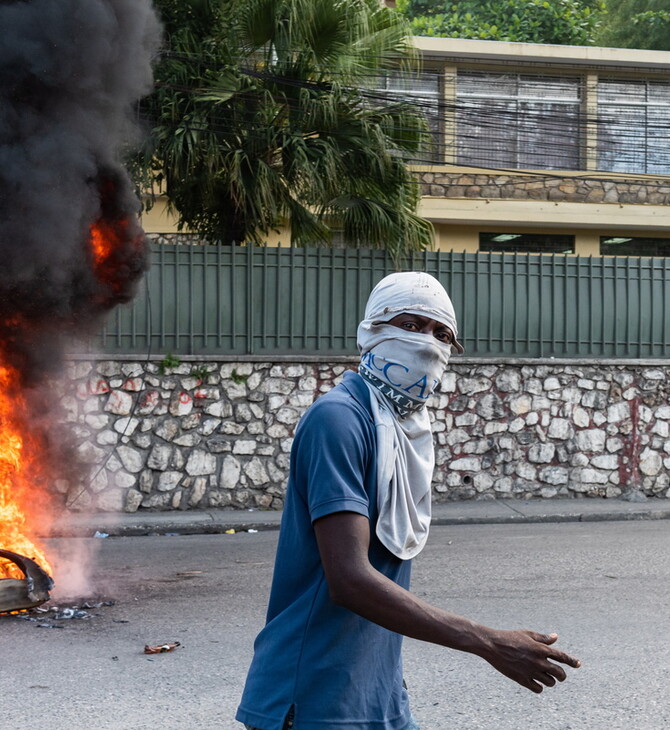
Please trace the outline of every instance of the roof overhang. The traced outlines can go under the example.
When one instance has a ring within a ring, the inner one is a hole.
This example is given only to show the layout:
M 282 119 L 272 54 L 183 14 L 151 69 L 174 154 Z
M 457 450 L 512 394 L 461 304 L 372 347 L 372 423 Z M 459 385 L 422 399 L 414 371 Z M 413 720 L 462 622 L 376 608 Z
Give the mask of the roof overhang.
M 461 39 L 457 38 L 441 38 L 414 36 L 414 44 L 425 60 L 449 60 L 454 62 L 463 61 L 491 64 L 499 63 L 525 65 L 529 64 L 556 65 L 585 68 L 591 67 L 598 68 L 611 66 L 620 70 L 625 67 L 629 67 L 631 72 L 664 71 L 670 74 L 670 52 L 635 49 L 626 49 L 591 46 L 575 46 Z
M 515 226 L 521 228 L 538 227 L 576 229 L 594 228 L 605 229 L 670 232 L 670 210 L 668 206 L 656 205 L 641 205 L 610 203 L 581 203 L 526 200 L 422 197 L 419 206 L 419 215 L 435 223 L 482 226 Z

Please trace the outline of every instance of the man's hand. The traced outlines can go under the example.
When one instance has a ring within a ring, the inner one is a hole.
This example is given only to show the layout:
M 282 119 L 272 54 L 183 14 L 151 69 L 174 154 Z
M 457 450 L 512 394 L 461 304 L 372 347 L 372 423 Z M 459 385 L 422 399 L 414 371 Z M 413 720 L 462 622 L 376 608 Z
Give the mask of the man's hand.
M 541 693 L 545 686 L 550 687 L 566 679 L 566 672 L 557 662 L 576 668 L 581 667 L 581 661 L 551 646 L 558 639 L 558 635 L 554 633 L 548 635 L 526 630 L 506 631 L 490 629 L 488 645 L 485 650 L 478 653 L 496 669 L 507 677 L 536 693 Z

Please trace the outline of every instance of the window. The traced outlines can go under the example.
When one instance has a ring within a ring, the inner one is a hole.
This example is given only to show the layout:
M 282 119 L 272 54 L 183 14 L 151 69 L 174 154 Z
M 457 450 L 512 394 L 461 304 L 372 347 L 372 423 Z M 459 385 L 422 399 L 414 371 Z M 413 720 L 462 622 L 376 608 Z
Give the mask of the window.
M 458 164 L 495 168 L 580 169 L 580 111 L 582 87 L 580 78 L 485 72 L 459 71 L 457 78 L 456 139 Z
M 537 234 L 520 233 L 479 233 L 479 250 L 485 252 L 508 253 L 549 253 L 568 254 L 574 252 L 575 244 L 575 237 L 571 235 Z
M 600 79 L 598 87 L 598 167 L 602 170 L 618 172 L 651 173 L 670 174 L 670 82 L 661 81 Z
M 413 162 L 434 162 L 439 160 L 440 140 L 440 132 L 441 128 L 439 111 L 440 83 L 440 77 L 437 71 L 428 70 L 417 74 L 401 75 L 393 72 L 375 79 L 373 89 L 366 92 L 366 96 L 373 105 L 377 102 L 391 103 L 403 101 L 411 103 L 415 110 L 423 113 L 429 129 L 429 136 L 425 141 L 425 145 L 423 151 L 417 155 Z
M 633 238 L 622 236 L 604 236 L 600 238 L 600 255 L 608 255 L 662 257 L 670 256 L 670 238 L 647 238 L 637 237 Z

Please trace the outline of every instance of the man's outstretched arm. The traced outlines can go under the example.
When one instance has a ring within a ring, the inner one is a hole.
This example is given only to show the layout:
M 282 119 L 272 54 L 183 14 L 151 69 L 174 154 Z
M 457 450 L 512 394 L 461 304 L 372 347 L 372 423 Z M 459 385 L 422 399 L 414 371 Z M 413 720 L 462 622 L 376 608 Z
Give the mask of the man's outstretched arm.
M 575 668 L 580 666 L 580 661 L 551 646 L 558 638 L 556 634 L 547 635 L 525 630 L 508 631 L 493 629 L 462 616 L 444 611 L 425 602 L 381 574 L 370 563 L 368 557 L 370 530 L 368 518 L 352 512 L 339 512 L 319 519 L 313 524 L 331 598 L 336 604 L 396 633 L 478 655 L 507 677 L 536 693 L 567 678 L 561 663 Z

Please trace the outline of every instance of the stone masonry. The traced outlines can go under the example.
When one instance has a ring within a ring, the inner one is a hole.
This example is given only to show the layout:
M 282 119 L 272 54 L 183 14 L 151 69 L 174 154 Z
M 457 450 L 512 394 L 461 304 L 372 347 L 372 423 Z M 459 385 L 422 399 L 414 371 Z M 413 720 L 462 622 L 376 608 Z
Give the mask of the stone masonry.
M 641 204 L 670 205 L 670 184 L 663 180 L 598 180 L 564 177 L 544 177 L 540 175 L 474 174 L 441 172 L 419 172 L 422 195 L 436 197 L 463 198 L 544 200 L 559 202 Z
M 86 485 L 60 485 L 71 510 L 94 509 L 103 511 L 174 510 L 219 507 L 280 509 L 283 503 L 293 431 L 302 413 L 319 395 L 329 390 L 356 361 L 342 357 L 338 362 L 149 362 L 72 360 L 68 364 L 67 392 L 62 397 L 64 416 L 76 438 L 78 458 L 91 473 Z M 658 362 L 495 361 L 455 358 L 429 408 L 436 444 L 436 466 L 433 483 L 435 501 L 513 497 L 524 499 L 563 496 L 617 497 L 622 495 L 670 497 L 670 367 Z

